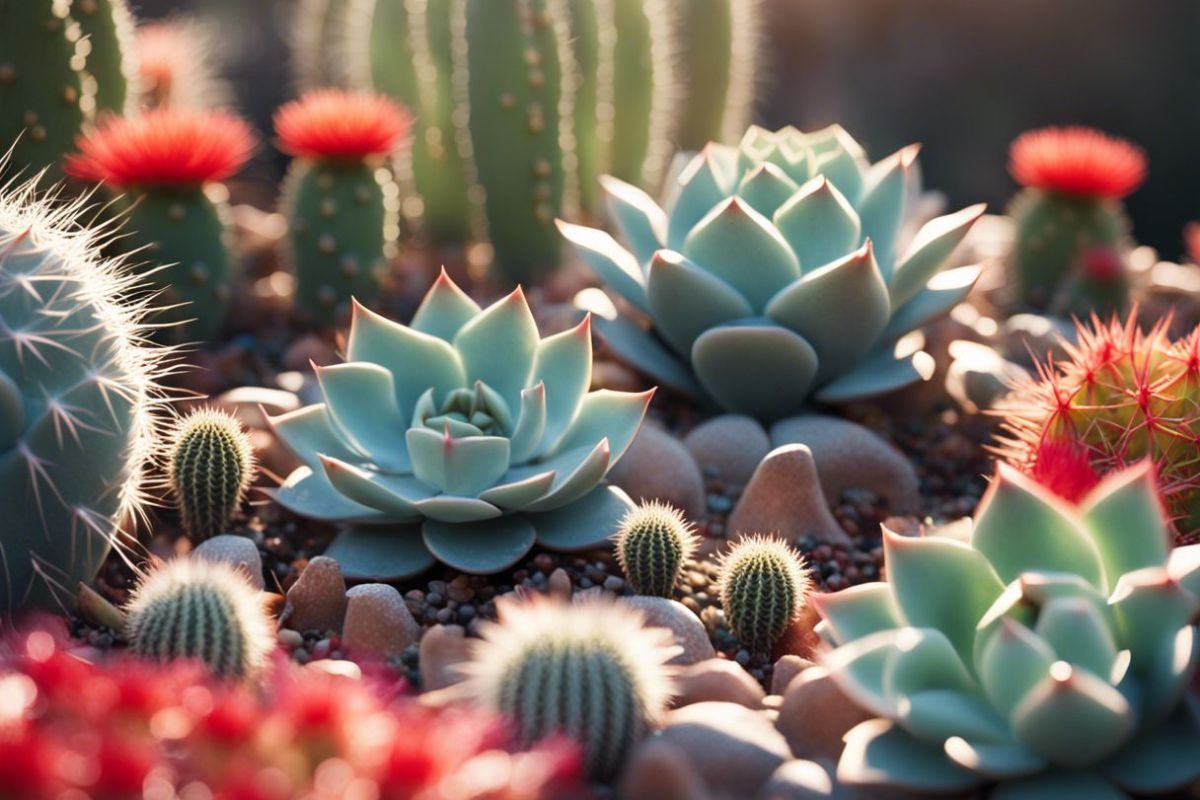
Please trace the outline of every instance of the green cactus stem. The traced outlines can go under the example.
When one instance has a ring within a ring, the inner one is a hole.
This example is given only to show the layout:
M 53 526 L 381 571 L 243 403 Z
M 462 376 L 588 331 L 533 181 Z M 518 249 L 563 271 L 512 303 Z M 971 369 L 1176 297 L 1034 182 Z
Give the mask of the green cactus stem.
M 646 188 L 657 187 L 671 150 L 670 129 L 677 112 L 678 91 L 672 59 L 671 24 L 665 0 L 611 0 L 612 24 L 612 53 L 608 60 L 612 70 L 611 111 L 607 173 L 627 182 Z
M 293 32 L 293 68 L 300 88 L 307 90 L 323 87 L 344 86 L 348 83 L 347 52 L 347 38 L 352 0 L 302 0 L 295 12 L 295 26 Z
M 171 441 L 168 468 L 168 478 L 185 532 L 196 542 L 224 533 L 240 506 L 254 475 L 254 459 L 249 437 L 235 417 L 213 409 L 201 409 L 184 418 L 177 427 Z
M 699 150 L 710 141 L 735 142 L 748 123 L 753 104 L 759 14 L 759 0 L 682 0 L 678 9 L 678 57 L 681 65 L 683 102 L 681 119 L 675 136 L 678 147 L 685 151 Z
M 783 541 L 774 537 L 754 536 L 741 540 L 722 558 L 719 582 L 721 601 L 725 616 L 740 643 L 755 652 L 768 654 L 803 608 L 811 586 L 811 580 L 803 560 Z
M 94 94 L 95 112 L 126 113 L 129 94 L 129 83 L 135 73 L 132 61 L 134 22 L 125 0 L 73 0 L 70 9 L 71 18 L 78 23 L 83 39 L 83 48 L 86 52 L 84 67 L 88 79 L 96 84 L 88 94 Z

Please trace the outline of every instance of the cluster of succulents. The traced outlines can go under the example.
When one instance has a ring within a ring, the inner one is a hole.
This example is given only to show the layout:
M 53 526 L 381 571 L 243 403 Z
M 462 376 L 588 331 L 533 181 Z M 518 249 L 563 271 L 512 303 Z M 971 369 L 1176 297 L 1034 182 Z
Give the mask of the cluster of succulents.
M 281 661 L 258 688 L 215 681 L 183 661 L 164 666 L 125 657 L 92 662 L 71 649 L 65 630 L 42 627 L 9 636 L 0 650 L 0 682 L 6 697 L 0 751 L 0 797 L 24 800 L 51 800 L 64 797 L 119 798 L 197 794 L 220 798 L 350 797 L 366 791 L 383 798 L 429 797 L 444 800 L 541 800 L 554 796 L 576 796 L 581 790 L 578 750 L 560 738 L 525 749 L 515 747 L 498 719 L 477 711 L 428 709 L 377 682 L 302 668 Z
M 1200 547 L 1172 548 L 1149 461 L 1108 476 L 1077 505 L 1072 505 L 1003 464 L 969 528 L 955 526 L 912 538 L 885 531 L 887 580 L 814 598 L 824 618 L 823 632 L 837 646 L 822 662 L 849 697 L 875 717 L 850 730 L 838 768 L 839 782 L 952 793 L 995 785 L 990 797 L 1120 797 L 1172 791 L 1200 778 L 1200 716 L 1189 693 L 1200 659 L 1195 615 L 1200 611 Z
M 664 386 L 735 412 L 771 421 L 797 412 L 809 398 L 836 404 L 880 394 L 928 377 L 928 355 L 902 341 L 906 334 L 949 312 L 969 292 L 979 274 L 978 266 L 942 271 L 984 207 L 978 205 L 929 221 L 908 243 L 900 240 L 907 197 L 914 190 L 916 147 L 909 147 L 871 166 L 859 145 L 839 126 L 805 134 L 791 127 L 774 132 L 752 126 L 736 148 L 712 144 L 672 173 L 663 209 L 639 188 L 609 177 L 604 183 L 611 213 L 625 246 L 603 231 L 566 223 L 559 226 L 605 285 L 629 304 L 635 317 L 605 321 L 599 329 L 613 353 Z M 855 325 L 845 325 L 846 308 L 855 308 Z

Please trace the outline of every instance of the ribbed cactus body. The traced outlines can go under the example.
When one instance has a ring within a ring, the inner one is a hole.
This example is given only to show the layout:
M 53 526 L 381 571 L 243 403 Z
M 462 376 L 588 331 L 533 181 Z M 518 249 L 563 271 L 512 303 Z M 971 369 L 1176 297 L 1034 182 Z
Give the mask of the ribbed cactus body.
M 248 437 L 236 419 L 219 411 L 199 410 L 181 421 L 172 439 L 169 460 L 169 479 L 184 530 L 194 542 L 224 533 L 238 510 L 253 476 L 254 464 L 252 450 Z
M 87 118 L 83 109 L 84 78 L 75 61 L 78 33 L 60 5 L 52 0 L 3 0 L 0 4 L 0 150 L 7 150 L 13 142 L 17 143 L 5 170 L 14 173 L 23 170 L 35 171 L 49 166 L 51 180 L 60 177 L 59 160 L 71 149 Z
M 296 304 L 301 313 L 324 324 L 335 324 L 347 314 L 352 297 L 370 306 L 378 299 L 381 285 L 380 275 L 385 265 L 385 249 L 391 247 L 396 240 L 395 189 L 390 177 L 381 178 L 376 167 L 362 162 L 312 161 L 297 158 L 293 163 L 286 185 L 285 208 L 289 223 L 290 256 L 296 275 Z
M 244 575 L 232 566 L 223 563 L 184 558 L 174 560 L 148 574 L 135 592 L 127 608 L 126 632 L 132 652 L 140 657 L 163 662 L 182 659 L 194 659 L 203 663 L 219 678 L 241 679 L 254 675 L 273 645 L 274 638 L 259 592 L 248 583 Z
M 1009 264 L 1012 281 L 1019 302 L 1062 315 L 1086 315 L 1094 311 L 1104 314 L 1123 310 L 1128 303 L 1129 284 L 1126 269 L 1129 224 L 1119 200 L 1068 195 L 1027 188 L 1017 196 L 1009 210 L 1015 224 L 1015 241 Z M 1109 259 L 1115 270 L 1099 274 L 1087 264 L 1088 259 Z
M 695 550 L 695 536 L 679 511 L 665 504 L 650 502 L 630 511 L 623 520 L 616 535 L 616 554 L 630 586 L 636 594 L 670 598 L 686 561 Z
M 671 126 L 677 112 L 678 90 L 672 58 L 671 24 L 665 0 L 611 0 L 612 33 L 608 38 L 613 48 L 607 62 L 611 63 L 612 85 L 610 92 L 611 119 L 605 173 L 650 190 L 657 186 L 671 149 Z
M 811 581 L 802 561 L 783 540 L 769 537 L 751 537 L 741 541 L 726 554 L 722 561 L 719 580 L 721 600 L 726 619 L 739 642 L 754 652 L 769 653 L 805 604 Z
M 94 81 L 95 112 L 125 113 L 129 94 L 128 84 L 133 75 L 132 54 L 134 23 L 125 0 L 74 0 L 70 8 L 71 17 L 79 24 L 81 35 L 87 38 L 84 47 L 86 51 L 85 68 L 87 78 Z
M 678 30 L 678 58 L 681 68 L 683 102 L 676 138 L 677 146 L 684 151 L 700 150 L 711 141 L 734 142 L 741 136 L 749 120 L 753 102 L 759 20 L 759 0 L 680 0 L 676 9 Z
M 143 466 L 153 441 L 157 352 L 141 342 L 140 307 L 124 305 L 132 286 L 121 265 L 99 259 L 100 243 L 73 227 L 75 211 L 34 201 L 28 189 L 0 195 L 0 512 L 4 516 L 0 540 L 0 613 L 26 606 L 59 607 L 72 601 L 79 582 L 90 580 L 109 551 L 118 526 L 138 507 Z
M 124 228 L 130 235 L 123 241 L 130 250 L 145 246 L 134 258 L 145 269 L 164 268 L 153 273 L 151 280 L 167 289 L 162 299 L 165 305 L 184 304 L 163 311 L 153 319 L 157 323 L 173 323 L 162 332 L 163 338 L 173 341 L 209 341 L 220 331 L 230 297 L 231 265 L 225 207 L 211 200 L 200 187 L 175 189 L 163 187 L 128 196 L 128 221 Z
M 293 60 L 295 73 L 302 90 L 331 86 L 344 86 L 348 82 L 347 53 L 348 21 L 353 0 L 302 0 L 295 12 L 295 26 L 293 32 Z
M 567 20 L 573 60 L 571 78 L 574 82 L 573 124 L 580 208 L 590 214 L 596 213 L 601 205 L 597 178 L 606 171 L 604 152 L 611 140 L 612 108 L 611 104 L 612 64 L 607 60 L 611 53 L 611 28 L 602 28 L 601 16 L 610 10 L 609 0 L 566 0 Z

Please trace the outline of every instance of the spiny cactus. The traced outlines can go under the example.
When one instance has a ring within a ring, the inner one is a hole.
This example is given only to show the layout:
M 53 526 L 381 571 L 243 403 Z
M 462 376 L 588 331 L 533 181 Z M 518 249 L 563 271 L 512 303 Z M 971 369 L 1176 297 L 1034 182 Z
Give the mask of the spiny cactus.
M 85 80 L 95 85 L 85 87 L 85 91 L 94 97 L 94 109 L 96 113 L 105 112 L 120 114 L 135 110 L 130 101 L 134 99 L 129 90 L 129 84 L 136 74 L 133 37 L 134 20 L 125 0 L 73 0 L 70 6 L 70 15 L 80 26 L 81 42 L 85 55 Z
M 143 471 L 154 448 L 164 395 L 156 383 L 167 372 L 162 352 L 144 341 L 147 301 L 124 264 L 100 257 L 106 234 L 78 227 L 81 205 L 58 203 L 55 198 L 37 199 L 32 185 L 0 191 L 0 508 L 4 517 L 0 542 L 0 613 L 26 606 L 60 607 L 74 598 L 78 582 L 91 580 L 115 541 L 118 525 L 137 516 L 143 499 Z
M 242 572 L 227 563 L 198 559 L 177 558 L 148 572 L 136 588 L 126 608 L 126 631 L 132 652 L 141 657 L 162 662 L 184 659 L 198 659 L 219 678 L 247 679 L 257 672 L 274 646 L 272 625 L 265 608 L 264 595 L 251 586 Z
M 348 80 L 348 43 L 346 37 L 348 30 L 348 18 L 353 0 L 301 0 L 293 15 L 295 21 L 292 32 L 292 65 L 299 87 L 305 91 L 328 87 L 344 87 Z
M 1191 541 L 1200 529 L 1200 457 L 1196 454 L 1200 433 L 1200 327 L 1175 342 L 1169 336 L 1170 319 L 1161 320 L 1148 331 L 1141 330 L 1133 313 L 1123 322 L 1115 318 L 1106 325 L 1094 316 L 1090 325 L 1077 324 L 1077 342 L 1063 344 L 1067 357 L 1039 365 L 1037 377 L 1020 382 L 995 412 L 1004 419 L 998 451 L 1002 458 L 1027 473 L 1039 476 L 1047 445 L 1060 444 L 1081 451 L 1096 472 L 1103 475 L 1147 457 L 1154 461 L 1178 536 Z
M 1010 173 L 1025 188 L 1013 199 L 1008 212 L 1015 222 L 1016 236 L 1008 262 L 1010 281 L 1018 303 L 1062 315 L 1123 311 L 1129 304 L 1128 252 L 1130 248 L 1129 225 L 1120 200 L 1135 190 L 1145 178 L 1146 160 L 1141 150 L 1130 143 L 1088 128 L 1049 128 L 1025 133 L 1011 145 Z
M 527 744 L 560 733 L 579 742 L 584 752 L 585 769 L 594 780 L 612 779 L 639 740 L 657 724 L 672 688 L 665 663 L 680 651 L 665 628 L 643 627 L 641 613 L 612 601 L 586 600 L 567 605 L 537 598 L 527 603 L 502 600 L 497 603 L 500 622 L 487 624 L 466 670 L 470 675 L 469 690 L 480 704 L 513 720 L 520 741 Z
M 733 143 L 737 139 L 750 121 L 755 94 L 761 0 L 679 0 L 675 7 L 678 30 L 677 58 L 682 66 L 682 115 L 675 136 L 681 151 L 695 151 L 714 141 Z
M 615 536 L 616 553 L 629 585 L 637 594 L 670 598 L 686 561 L 695 551 L 697 543 L 693 529 L 679 510 L 665 503 L 651 501 L 629 511 L 622 521 Z
M 229 303 L 232 268 L 224 187 L 216 183 L 236 173 L 251 154 L 255 141 L 247 125 L 230 114 L 166 106 L 132 118 L 110 117 L 78 141 L 79 153 L 69 157 L 65 168 L 73 175 L 87 181 L 104 182 L 108 189 L 127 192 L 119 197 L 119 207 L 127 211 L 128 247 L 145 247 L 138 257 L 149 267 L 164 267 L 154 273 L 154 280 L 167 288 L 167 299 L 186 305 L 162 316 L 161 323 L 179 323 L 166 329 L 173 339 L 211 339 L 220 328 Z
M 811 588 L 809 571 L 803 559 L 784 540 L 769 536 L 750 536 L 739 541 L 722 557 L 719 576 L 720 597 L 725 616 L 734 634 L 743 645 L 755 652 L 768 654 L 804 606 Z
M 219 410 L 207 408 L 195 411 L 180 421 L 171 439 L 168 466 L 168 478 L 185 532 L 194 541 L 200 541 L 225 532 L 230 521 L 237 512 L 254 475 L 254 457 L 249 438 L 237 419 Z

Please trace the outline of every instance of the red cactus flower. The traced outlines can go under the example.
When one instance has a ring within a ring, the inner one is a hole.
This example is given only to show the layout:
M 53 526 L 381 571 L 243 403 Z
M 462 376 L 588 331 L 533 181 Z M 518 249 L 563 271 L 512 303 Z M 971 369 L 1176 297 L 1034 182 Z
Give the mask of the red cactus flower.
M 1018 137 L 1011 146 L 1009 170 L 1014 179 L 1023 186 L 1078 196 L 1102 198 L 1122 198 L 1133 192 L 1144 180 L 1147 167 L 1145 154 L 1140 148 L 1125 140 L 1110 136 L 1094 129 L 1082 127 L 1052 127 L 1027 132 Z
M 90 133 L 77 139 L 78 154 L 67 156 L 66 169 L 69 174 L 88 181 L 104 182 L 115 188 L 161 186 L 188 187 L 225 179 L 237 172 L 249 158 L 255 146 L 255 138 L 246 123 L 229 113 L 178 108 L 161 108 L 133 118 L 111 117 L 104 120 Z
M 274 125 L 282 151 L 300 158 L 353 161 L 390 154 L 407 134 L 411 120 L 404 109 L 383 95 L 336 89 L 318 89 L 280 107 L 274 116 Z
M 1045 439 L 1039 446 L 1031 472 L 1031 478 L 1072 504 L 1079 504 L 1095 486 L 1099 484 L 1101 477 L 1091 465 L 1087 450 L 1069 441 L 1058 439 Z

